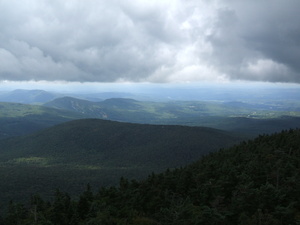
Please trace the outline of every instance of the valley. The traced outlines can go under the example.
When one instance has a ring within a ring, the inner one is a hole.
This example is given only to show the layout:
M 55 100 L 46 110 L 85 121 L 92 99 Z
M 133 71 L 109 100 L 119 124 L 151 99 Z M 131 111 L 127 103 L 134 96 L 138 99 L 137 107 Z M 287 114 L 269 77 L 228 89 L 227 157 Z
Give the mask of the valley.
M 56 188 L 73 196 L 78 196 L 88 183 L 94 188 L 114 186 L 118 184 L 120 177 L 139 181 L 145 179 L 149 174 L 160 173 L 168 169 L 183 168 L 211 153 L 237 144 L 263 134 L 270 134 L 284 130 L 300 127 L 300 103 L 296 100 L 287 101 L 271 99 L 255 101 L 219 101 L 205 100 L 197 101 L 193 100 L 185 101 L 176 100 L 168 101 L 145 101 L 129 98 L 121 98 L 111 92 L 115 98 L 99 99 L 87 99 L 82 96 L 66 96 L 57 93 L 53 94 L 41 91 L 18 91 L 13 93 L 14 99 L 28 99 L 18 103 L 8 101 L 0 103 L 0 180 L 1 202 L 0 211 L 4 209 L 10 200 L 24 203 L 28 201 L 28 197 L 37 193 L 45 199 L 52 200 Z

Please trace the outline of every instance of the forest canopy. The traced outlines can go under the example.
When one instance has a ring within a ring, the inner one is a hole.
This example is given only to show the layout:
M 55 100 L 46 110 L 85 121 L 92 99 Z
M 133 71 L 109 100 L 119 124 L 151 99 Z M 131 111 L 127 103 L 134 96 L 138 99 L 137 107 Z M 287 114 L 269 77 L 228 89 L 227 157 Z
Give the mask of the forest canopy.
M 86 224 L 154 224 L 169 225 L 200 224 L 273 224 L 298 224 L 300 220 L 300 153 L 299 149 L 300 143 L 300 130 L 291 130 L 271 135 L 262 135 L 253 140 L 245 142 L 230 148 L 213 153 L 203 157 L 198 161 L 183 168 L 168 170 L 163 173 L 150 175 L 144 181 L 129 180 L 121 178 L 118 186 L 106 188 L 102 187 L 94 192 L 88 184 L 83 193 L 76 198 L 71 198 L 69 194 L 56 190 L 54 199 L 50 201 L 45 201 L 38 195 L 31 196 L 29 206 L 18 203 L 10 202 L 6 213 L 2 218 L 0 225 L 23 224 L 49 224 L 62 225 L 71 224 L 75 225 Z

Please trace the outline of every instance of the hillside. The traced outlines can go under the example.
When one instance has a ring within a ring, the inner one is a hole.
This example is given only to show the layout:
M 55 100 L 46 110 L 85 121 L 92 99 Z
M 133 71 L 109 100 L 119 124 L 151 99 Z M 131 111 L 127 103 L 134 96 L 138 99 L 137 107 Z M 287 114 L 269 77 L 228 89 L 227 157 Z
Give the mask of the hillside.
M 282 130 L 291 129 L 295 129 L 300 127 L 300 117 L 296 116 L 282 116 L 274 118 L 258 118 L 260 119 L 255 118 L 243 117 L 244 116 L 238 117 L 233 117 L 211 116 L 207 116 L 205 117 L 196 117 L 182 118 L 175 121 L 170 122 L 170 124 L 184 124 L 188 126 L 193 126 L 198 125 L 229 131 L 233 133 L 238 134 L 247 138 L 254 138 L 261 134 L 271 134 L 276 132 L 280 132 Z
M 31 135 L 15 138 L 0 140 L 0 180 L 0 190 L 5 198 L 21 199 L 23 195 L 38 192 L 48 196 L 55 187 L 74 193 L 80 191 L 83 185 L 89 183 L 94 186 L 115 184 L 121 176 L 133 178 L 141 178 L 152 172 L 162 171 L 168 168 L 183 166 L 196 160 L 204 154 L 235 143 L 238 139 L 223 131 L 208 128 L 175 126 L 129 124 L 96 119 L 86 119 L 73 121 L 61 124 Z
M 28 134 L 57 124 L 71 120 L 83 118 L 81 114 L 64 110 L 59 110 L 42 106 L 16 103 L 10 103 L 0 102 L 0 139 L 16 136 Z
M 105 110 L 101 107 L 98 103 L 82 99 L 80 99 L 72 97 L 61 97 L 63 98 L 58 98 L 54 100 L 44 104 L 44 106 L 51 108 L 53 108 L 63 110 L 67 110 L 73 112 L 78 113 L 87 118 L 98 118 L 103 119 L 107 118 Z
M 76 199 L 72 200 L 67 193 L 56 191 L 54 200 L 50 203 L 45 202 L 38 195 L 31 199 L 31 204 L 28 209 L 21 205 L 11 203 L 9 212 L 2 223 L 7 225 L 34 221 L 32 214 L 25 211 L 35 209 L 36 213 L 36 222 L 61 225 L 68 224 L 115 224 L 119 225 L 124 224 L 171 225 L 209 224 L 224 225 L 250 225 L 254 224 L 263 225 L 298 224 L 300 220 L 300 130 L 290 130 L 269 136 L 265 135 L 260 136 L 254 140 L 242 143 L 236 146 L 210 154 L 184 168 L 172 170 L 159 174 L 152 174 L 146 179 L 142 181 L 120 179 L 119 187 L 101 188 L 98 192 L 93 193 L 90 186 Z

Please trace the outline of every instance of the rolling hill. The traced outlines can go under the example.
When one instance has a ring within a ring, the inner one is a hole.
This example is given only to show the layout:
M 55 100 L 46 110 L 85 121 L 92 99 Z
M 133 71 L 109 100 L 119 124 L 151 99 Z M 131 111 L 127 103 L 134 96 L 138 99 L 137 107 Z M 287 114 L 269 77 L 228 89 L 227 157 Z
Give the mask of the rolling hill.
M 260 103 L 226 102 L 200 101 L 182 101 L 160 102 L 151 102 L 137 101 L 132 99 L 118 98 L 109 99 L 99 102 L 94 102 L 68 97 L 58 98 L 43 105 L 53 108 L 67 110 L 78 113 L 87 118 L 94 118 L 107 119 L 117 121 L 146 124 L 163 124 L 176 125 L 203 126 L 235 132 L 244 136 L 252 138 L 263 133 L 271 133 L 278 132 L 284 129 L 295 128 L 300 127 L 300 119 L 299 104 L 291 102 L 284 104 L 276 102 L 270 102 L 266 104 Z
M 142 102 L 131 99 L 121 98 L 115 98 L 109 99 L 99 102 L 93 102 L 86 100 L 79 99 L 71 97 L 65 97 L 61 98 L 58 98 L 43 105 L 51 108 L 67 110 L 78 113 L 80 113 L 85 116 L 91 118 L 91 117 L 103 119 L 107 119 L 117 121 L 148 124 L 151 123 L 158 123 L 162 121 L 162 119 L 167 119 L 175 117 L 174 115 L 162 109 L 165 103 L 148 102 Z
M 257 105 L 234 102 L 223 103 L 219 102 L 144 102 L 131 99 L 117 98 L 109 99 L 99 102 L 92 102 L 87 100 L 70 97 L 58 98 L 43 105 L 32 105 L 16 103 L 0 103 L 0 139 L 16 136 L 28 134 L 69 120 L 85 118 L 97 118 L 116 121 L 145 124 L 156 124 L 210 127 L 236 133 L 245 138 L 252 138 L 260 134 L 277 132 L 283 129 L 296 128 L 300 126 L 300 119 L 298 111 L 285 111 L 274 103 L 275 110 L 270 110 L 268 105 Z M 298 110 L 296 103 L 292 108 L 286 108 L 293 110 Z
M 205 154 L 236 143 L 239 139 L 225 132 L 209 128 L 176 126 L 131 124 L 95 119 L 85 119 L 72 121 L 57 125 L 31 135 L 1 140 L 0 143 L 0 190 L 4 199 L 20 199 L 24 196 L 38 192 L 47 197 L 56 187 L 74 194 L 83 189 L 82 185 L 89 183 L 94 186 L 109 185 L 115 184 L 122 175 L 131 178 L 141 178 L 152 172 L 162 171 L 166 169 L 186 165 L 198 159 Z

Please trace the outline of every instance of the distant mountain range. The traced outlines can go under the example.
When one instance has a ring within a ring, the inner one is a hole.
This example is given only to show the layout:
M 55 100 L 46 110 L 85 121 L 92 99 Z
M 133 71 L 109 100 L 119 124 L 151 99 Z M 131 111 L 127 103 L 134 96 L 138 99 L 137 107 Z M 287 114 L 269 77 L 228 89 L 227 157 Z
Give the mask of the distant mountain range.
M 18 93 L 25 99 L 30 99 L 35 102 L 39 99 L 54 99 L 45 103 L 33 104 L 0 103 L 0 139 L 12 136 L 16 136 L 26 134 L 63 122 L 70 120 L 84 118 L 97 118 L 125 122 L 148 124 L 182 125 L 195 126 L 203 126 L 235 132 L 246 137 L 253 137 L 262 133 L 271 133 L 280 131 L 283 129 L 296 128 L 300 126 L 300 107 L 298 102 L 283 102 L 279 104 L 278 102 L 260 103 L 250 103 L 234 101 L 228 102 L 202 101 L 173 101 L 161 102 L 139 101 L 127 98 L 114 98 L 98 101 L 96 102 L 67 96 L 63 97 L 52 95 L 46 92 L 34 90 L 25 92 L 20 90 L 13 93 Z M 49 97 L 40 98 L 44 94 Z
M 274 85 L 261 85 L 257 84 L 253 85 L 215 85 L 200 84 L 196 85 L 138 85 L 139 88 L 132 86 L 132 88 L 120 89 L 115 88 L 110 91 L 99 89 L 97 93 L 95 90 L 85 90 L 85 93 L 73 90 L 69 92 L 64 91 L 63 93 L 57 92 L 52 92 L 41 90 L 30 90 L 20 89 L 12 91 L 4 91 L 0 92 L 0 101 L 24 103 L 44 103 L 52 100 L 55 98 L 68 96 L 93 101 L 100 101 L 112 98 L 129 98 L 141 101 L 154 101 L 158 102 L 175 101 L 209 101 L 230 102 L 234 101 L 255 104 L 266 103 L 299 102 L 300 98 L 300 88 L 295 86 L 288 86 L 282 85 L 278 86 Z
M 43 104 L 47 102 L 51 101 L 57 98 L 65 97 L 67 96 L 75 98 L 83 99 L 96 102 L 111 98 L 138 98 L 141 96 L 130 93 L 120 92 L 104 92 L 87 94 L 83 93 L 63 93 L 51 92 L 43 90 L 33 90 L 17 89 L 12 91 L 0 92 L 0 102 L 8 102 L 28 104 Z M 142 97 L 142 99 L 147 99 L 147 97 Z
M 78 113 L 88 118 L 98 118 L 118 121 L 147 124 L 167 124 L 197 126 L 203 126 L 235 132 L 246 136 L 253 137 L 262 133 L 271 133 L 280 131 L 283 129 L 296 128 L 300 126 L 300 107 L 296 104 L 292 106 L 288 105 L 267 104 L 235 102 L 188 101 L 152 102 L 137 101 L 132 99 L 117 98 L 109 99 L 99 102 L 93 102 L 70 97 L 62 97 L 44 104 L 44 106 Z

